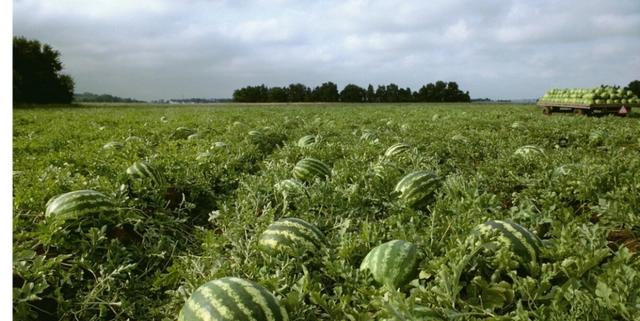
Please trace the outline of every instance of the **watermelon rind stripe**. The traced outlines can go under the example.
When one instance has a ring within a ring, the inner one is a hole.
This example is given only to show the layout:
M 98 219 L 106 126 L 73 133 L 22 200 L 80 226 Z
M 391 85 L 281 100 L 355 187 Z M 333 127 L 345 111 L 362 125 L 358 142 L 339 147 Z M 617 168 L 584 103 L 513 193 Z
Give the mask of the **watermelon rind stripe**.
M 392 279 L 392 286 L 403 282 L 405 278 L 407 278 L 411 268 L 412 268 L 413 262 L 404 262 L 411 257 L 410 254 L 412 247 L 409 243 L 400 241 L 396 241 L 391 246 L 395 259 L 391 258 L 391 269 L 387 272 Z
M 368 269 L 371 273 L 376 281 L 394 289 L 402 286 L 407 283 L 416 271 L 418 261 L 417 250 L 414 244 L 401 240 L 393 240 L 380 245 L 372 249 L 361 263 L 360 270 Z
M 197 320 L 214 320 L 218 319 L 223 320 L 228 320 L 233 316 L 233 312 L 228 307 L 223 304 L 221 299 L 213 294 L 210 288 L 213 284 L 209 284 L 205 287 L 203 287 L 196 290 L 188 301 L 185 309 L 192 312 L 196 316 Z
M 528 251 L 529 255 L 532 259 L 532 260 L 536 261 L 540 251 L 536 241 L 533 239 L 534 235 L 533 235 L 528 231 L 522 227 L 514 223 L 506 222 L 502 222 L 505 227 L 509 230 L 518 238 Z
M 527 257 L 523 257 L 527 260 L 532 260 L 531 253 L 523 243 L 512 231 L 507 228 L 503 222 L 499 221 L 489 221 L 484 223 L 499 231 L 509 242 L 513 248 L 515 253 L 519 255 L 524 255 Z
M 225 277 L 207 283 L 195 290 L 180 311 L 178 320 L 183 321 L 227 320 L 250 321 L 266 320 L 273 321 L 288 321 L 288 316 L 286 310 L 278 304 L 277 299 L 266 289 L 257 283 L 239 278 L 233 277 Z
M 114 206 L 110 198 L 103 194 L 92 190 L 80 190 L 59 195 L 54 197 L 47 202 L 45 213 L 45 217 L 55 216 L 64 219 L 76 216 L 84 215 L 90 213 L 108 212 L 114 210 Z
M 279 236 L 286 239 L 289 242 L 302 242 L 306 246 L 311 248 L 316 247 L 316 243 L 314 239 L 308 235 L 300 232 L 297 228 L 285 226 L 273 226 L 265 230 L 262 235 L 264 236 L 265 240 L 271 236 L 275 238 L 275 236 Z
M 259 305 L 266 315 L 266 319 L 270 321 L 283 320 L 289 320 L 285 310 L 279 306 L 275 299 L 273 295 L 260 286 L 256 286 L 256 284 L 243 279 L 237 278 L 230 278 L 229 282 L 234 282 L 239 284 L 243 286 L 246 291 L 250 294 L 252 301 Z M 274 312 L 276 313 L 274 316 Z
M 225 282 L 219 282 L 215 285 L 223 291 L 218 292 L 223 299 L 223 303 L 228 304 L 226 305 L 236 307 L 235 312 L 236 319 L 240 321 L 249 320 L 259 320 L 265 318 L 264 312 L 260 311 L 261 310 L 254 305 L 246 305 L 247 302 L 252 296 L 240 285 L 230 280 L 225 280 Z M 224 303 L 229 302 L 231 303 Z
M 410 147 L 409 145 L 402 143 L 398 143 L 391 146 L 386 150 L 384 156 L 389 157 L 394 156 L 403 152 L 407 151 Z
M 324 234 L 315 226 L 303 220 L 296 218 L 285 218 L 278 221 L 273 224 L 275 226 L 287 226 L 298 227 L 300 232 L 307 231 L 311 232 L 310 236 L 314 238 L 317 242 L 322 242 L 324 238 Z

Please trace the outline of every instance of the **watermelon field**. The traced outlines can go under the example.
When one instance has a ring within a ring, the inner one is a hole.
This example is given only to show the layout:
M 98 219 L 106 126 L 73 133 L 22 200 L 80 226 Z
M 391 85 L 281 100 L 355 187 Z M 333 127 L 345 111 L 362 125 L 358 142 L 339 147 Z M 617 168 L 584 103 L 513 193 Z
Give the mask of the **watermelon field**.
M 13 312 L 15 320 L 546 320 L 640 320 L 640 118 L 637 111 L 628 117 L 545 116 L 535 105 L 483 104 L 358 104 L 234 105 L 204 106 L 97 106 L 13 109 Z

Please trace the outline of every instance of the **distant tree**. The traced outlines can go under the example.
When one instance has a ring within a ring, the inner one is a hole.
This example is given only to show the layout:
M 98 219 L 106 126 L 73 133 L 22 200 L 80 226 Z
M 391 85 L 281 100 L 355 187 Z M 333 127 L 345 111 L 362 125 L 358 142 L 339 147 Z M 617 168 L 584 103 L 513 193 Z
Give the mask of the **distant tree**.
M 306 86 L 300 83 L 296 83 L 298 84 L 290 84 L 288 90 L 288 101 L 291 102 L 300 102 L 309 101 L 311 96 L 311 90 Z
M 399 101 L 399 88 L 396 84 L 392 83 L 386 86 L 386 94 L 384 97 L 384 102 L 390 102 L 390 103 Z
M 437 81 L 436 83 L 429 83 L 421 87 L 417 92 L 413 92 L 409 87 L 401 88 L 393 83 L 386 85 L 379 85 L 375 91 L 373 85 L 369 84 L 366 90 L 354 84 L 349 84 L 338 93 L 336 84 L 332 82 L 325 82 L 320 86 L 316 86 L 313 90 L 301 83 L 291 84 L 287 87 L 275 87 L 269 88 L 264 85 L 243 87 L 234 91 L 233 96 L 233 101 L 240 102 L 332 102 L 340 101 L 345 102 L 384 102 L 388 103 L 401 102 L 470 102 L 469 92 L 462 92 L 456 82 Z
M 42 44 L 37 40 L 28 40 L 23 37 L 13 37 L 13 97 L 15 103 L 71 103 L 73 99 L 74 85 L 74 81 L 70 76 L 61 73 L 63 66 L 60 57 L 60 53 L 47 44 Z
M 317 88 L 317 95 L 313 101 L 328 102 L 337 102 L 339 99 L 339 94 L 336 83 L 331 82 L 327 82 L 318 87 Z
M 87 92 L 82 93 L 78 93 L 74 94 L 73 102 L 101 102 L 132 103 L 141 103 L 145 101 L 143 101 L 130 98 L 124 98 L 107 94 L 99 94 L 101 95 Z M 201 102 L 196 99 L 190 99 L 194 102 Z
M 376 95 L 373 86 L 370 84 L 369 84 L 367 89 L 366 96 L 366 100 L 367 102 L 372 103 L 376 102 Z
M 625 90 L 629 90 L 633 92 L 636 96 L 640 97 L 640 80 L 632 80 L 625 88 Z
M 374 101 L 379 102 L 385 102 L 386 92 L 386 86 L 382 85 L 378 85 L 378 86 L 375 93 L 376 100 Z
M 347 84 L 344 88 L 340 93 L 340 100 L 343 102 L 352 102 L 356 103 L 365 102 L 366 94 L 365 89 L 353 84 Z
M 398 92 L 398 101 L 401 102 L 412 102 L 414 99 L 411 89 L 408 87 L 406 88 L 400 88 Z
M 269 89 L 263 84 L 259 86 L 248 86 L 234 91 L 233 96 L 233 100 L 237 102 L 250 102 L 248 103 L 257 102 L 267 102 L 269 99 Z
M 417 93 L 417 101 L 424 102 L 434 102 L 435 100 L 435 86 L 432 82 L 421 87 Z
M 288 98 L 288 90 L 287 88 L 277 87 L 272 87 L 268 89 L 268 101 L 271 102 L 287 102 Z

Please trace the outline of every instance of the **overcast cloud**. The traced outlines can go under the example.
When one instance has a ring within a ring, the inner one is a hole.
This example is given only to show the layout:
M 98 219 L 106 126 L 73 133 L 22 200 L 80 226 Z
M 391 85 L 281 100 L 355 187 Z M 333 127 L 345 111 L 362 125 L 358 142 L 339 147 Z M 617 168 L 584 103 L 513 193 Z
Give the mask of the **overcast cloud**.
M 362 86 L 393 83 L 416 90 L 424 84 L 438 80 L 455 81 L 474 98 L 535 98 L 551 87 L 583 87 L 610 84 L 627 85 L 631 80 L 640 79 L 640 0 L 544 0 L 510 1 L 506 0 L 320 1 L 270 1 L 250 0 L 242 1 L 170 0 L 150 1 L 78 0 L 16 0 L 14 4 L 14 34 L 36 39 L 49 44 L 61 52 L 66 71 L 76 80 L 76 92 L 105 93 L 148 100 L 186 97 L 231 97 L 233 90 L 248 85 L 280 86 L 300 82 L 312 87 L 327 81 L 335 81 L 340 89 L 350 82 Z

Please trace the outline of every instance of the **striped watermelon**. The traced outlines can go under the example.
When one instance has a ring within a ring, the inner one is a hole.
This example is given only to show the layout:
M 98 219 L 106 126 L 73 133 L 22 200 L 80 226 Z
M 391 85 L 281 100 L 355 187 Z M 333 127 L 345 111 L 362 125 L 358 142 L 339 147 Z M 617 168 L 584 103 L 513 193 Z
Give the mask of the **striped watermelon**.
M 427 205 L 427 203 L 431 201 L 435 194 L 435 190 L 439 187 L 441 179 L 434 173 L 429 171 L 416 171 L 407 175 L 400 180 L 395 187 L 394 192 L 399 193 L 400 200 L 405 204 L 410 207 L 418 209 Z
M 137 161 L 126 170 L 127 174 L 134 178 L 147 178 L 151 179 L 154 184 L 159 185 L 163 185 L 165 182 L 163 175 L 154 167 L 150 164 L 144 161 Z
M 172 138 L 179 139 L 185 139 L 189 137 L 191 135 L 196 133 L 197 132 L 193 129 L 185 127 L 178 127 L 171 136 Z
M 406 152 L 411 149 L 410 145 L 403 143 L 397 143 L 393 145 L 392 145 L 385 151 L 384 156 L 386 157 L 390 157 Z
M 115 211 L 115 206 L 111 198 L 99 192 L 91 190 L 79 190 L 62 194 L 54 197 L 49 200 L 46 205 L 45 218 L 50 219 L 61 220 L 74 219 L 85 215 L 94 214 L 106 213 Z
M 372 141 L 376 140 L 376 136 L 375 133 L 371 132 L 372 131 L 365 130 L 359 139 L 367 141 Z
M 523 122 L 518 121 L 511 123 L 511 128 L 516 129 L 526 129 L 526 127 Z
M 300 147 L 308 147 L 317 143 L 317 137 L 314 135 L 307 135 L 302 137 L 298 140 L 297 145 Z
M 543 245 L 540 239 L 530 231 L 520 225 L 512 222 L 499 220 L 490 220 L 475 227 L 471 234 L 467 239 L 467 244 L 475 247 L 482 246 L 489 252 L 493 251 L 497 248 L 508 246 L 511 250 L 525 266 L 538 262 L 542 251 Z
M 202 152 L 197 155 L 196 160 L 205 160 L 211 157 L 213 155 L 208 151 L 204 151 L 206 152 Z
M 223 142 L 214 142 L 211 147 L 212 148 L 223 148 L 227 146 L 227 144 Z
M 313 251 L 321 248 L 325 241 L 324 235 L 316 226 L 301 219 L 290 217 L 292 218 L 283 218 L 271 224 L 267 228 L 261 235 L 259 239 L 259 244 L 261 248 L 270 253 L 278 253 L 282 252 L 294 255 L 309 251 Z
M 387 286 L 392 289 L 400 288 L 417 276 L 419 259 L 417 248 L 413 243 L 401 240 L 393 240 L 382 244 L 374 248 L 369 252 L 361 263 L 360 270 L 369 270 L 376 281 Z
M 288 316 L 286 310 L 278 302 L 274 295 L 257 283 L 236 277 L 224 277 L 204 284 L 194 291 L 179 312 L 178 321 L 198 321 L 211 320 L 228 321 L 245 320 L 268 321 L 288 321 Z
M 137 136 L 129 136 L 124 140 L 127 142 L 142 142 L 143 140 L 143 139 Z
M 257 130 L 252 130 L 248 132 L 248 134 L 252 139 L 256 138 L 260 139 L 266 135 L 262 132 Z
M 299 181 L 295 179 L 286 179 L 279 182 L 274 185 L 274 188 L 281 193 L 289 195 L 297 195 L 302 194 L 305 192 L 305 188 L 303 184 Z
M 306 158 L 301 160 L 297 163 L 293 169 L 293 176 L 301 181 L 306 182 L 312 182 L 315 178 L 319 178 L 324 179 L 331 176 L 331 171 L 330 167 L 323 162 L 319 160 L 312 158 Z
M 457 134 L 451 137 L 452 142 L 453 141 L 455 141 L 463 143 L 468 143 L 468 139 L 464 136 L 460 134 Z
M 110 149 L 118 150 L 123 148 L 124 146 L 125 145 L 120 142 L 114 141 L 106 143 L 103 147 L 103 149 L 112 150 Z
M 543 149 L 534 145 L 526 145 L 517 149 L 514 153 L 515 155 L 526 156 L 540 155 L 544 154 L 544 153 Z

